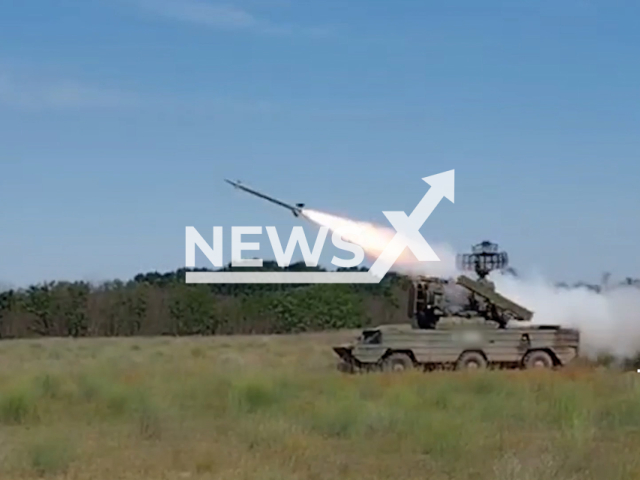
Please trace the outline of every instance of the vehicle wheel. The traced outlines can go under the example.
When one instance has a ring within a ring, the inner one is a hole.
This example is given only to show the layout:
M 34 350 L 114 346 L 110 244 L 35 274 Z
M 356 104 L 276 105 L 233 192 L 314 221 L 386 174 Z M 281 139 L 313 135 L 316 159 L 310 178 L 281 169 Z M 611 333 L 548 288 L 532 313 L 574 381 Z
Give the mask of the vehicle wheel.
M 534 351 L 527 354 L 523 362 L 525 367 L 529 369 L 536 368 L 553 368 L 554 364 L 552 357 L 548 353 L 544 351 Z
M 477 352 L 464 352 L 456 363 L 456 370 L 479 370 L 487 368 L 487 361 L 481 353 Z
M 414 365 L 412 359 L 408 355 L 404 354 L 392 354 L 384 360 L 383 367 L 383 371 L 388 372 L 398 372 L 407 371 L 413 369 Z
M 349 374 L 353 374 L 355 371 L 354 365 L 345 361 L 342 361 L 338 363 L 337 369 L 342 373 Z

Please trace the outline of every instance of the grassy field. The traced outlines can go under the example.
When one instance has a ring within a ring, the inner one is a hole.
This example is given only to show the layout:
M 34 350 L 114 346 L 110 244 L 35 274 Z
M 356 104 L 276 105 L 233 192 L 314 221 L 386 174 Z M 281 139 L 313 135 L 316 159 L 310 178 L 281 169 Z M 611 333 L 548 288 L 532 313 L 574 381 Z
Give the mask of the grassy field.
M 345 376 L 336 372 L 330 345 L 343 339 L 343 333 L 281 337 L 245 337 L 8 341 L 0 343 L 0 476 L 1 480 L 51 478 L 106 480 L 129 479 L 333 480 L 338 479 L 449 479 L 544 480 L 640 478 L 640 375 L 576 369 L 559 372 L 507 372 Z

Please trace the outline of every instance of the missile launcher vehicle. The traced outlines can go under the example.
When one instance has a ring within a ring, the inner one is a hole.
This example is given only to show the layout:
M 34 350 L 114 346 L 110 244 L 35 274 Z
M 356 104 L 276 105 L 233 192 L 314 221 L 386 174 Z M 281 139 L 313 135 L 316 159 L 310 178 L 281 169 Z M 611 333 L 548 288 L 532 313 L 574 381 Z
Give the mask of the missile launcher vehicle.
M 364 330 L 354 342 L 334 347 L 334 351 L 340 359 L 338 370 L 351 373 L 373 371 L 399 371 L 411 369 L 430 370 L 450 370 L 496 368 L 557 368 L 568 364 L 579 355 L 580 332 L 555 325 L 533 325 L 529 323 L 534 313 L 495 291 L 494 285 L 484 279 L 477 281 L 461 274 L 455 281 L 437 278 L 420 277 L 413 280 L 409 294 L 409 311 L 410 323 L 384 325 Z M 461 305 L 459 299 L 469 292 L 466 304 Z
M 413 280 L 409 293 L 408 312 L 411 322 L 406 324 L 391 324 L 367 329 L 353 342 L 332 348 L 340 359 L 339 370 L 346 372 L 385 371 L 455 369 L 562 367 L 579 356 L 580 331 L 553 325 L 531 325 L 533 313 L 495 291 L 494 285 L 485 279 L 477 280 L 461 275 L 455 281 L 437 278 L 419 277 Z M 469 292 L 465 305 L 460 303 L 460 298 Z

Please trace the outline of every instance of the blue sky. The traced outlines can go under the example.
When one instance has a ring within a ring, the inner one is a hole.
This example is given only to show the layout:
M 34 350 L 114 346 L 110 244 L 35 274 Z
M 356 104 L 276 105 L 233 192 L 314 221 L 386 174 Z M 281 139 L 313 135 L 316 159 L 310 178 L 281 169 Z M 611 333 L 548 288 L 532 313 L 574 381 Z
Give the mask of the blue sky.
M 0 283 L 19 285 L 46 280 L 127 278 L 140 271 L 173 269 L 184 265 L 184 228 L 193 224 L 205 237 L 214 225 L 275 225 L 286 239 L 292 226 L 303 224 L 282 210 L 236 191 L 221 180 L 236 177 L 273 195 L 325 211 L 388 225 L 382 210 L 411 210 L 428 188 L 419 178 L 456 169 L 456 203 L 443 202 L 421 230 L 428 241 L 445 242 L 462 251 L 487 238 L 508 249 L 514 267 L 535 268 L 556 279 L 597 281 L 605 269 L 617 276 L 639 275 L 640 85 L 640 3 L 614 0 L 454 0 L 447 2 L 337 0 L 231 0 L 227 3 L 190 0 L 35 0 L 0 4 L 0 202 Z M 266 233 L 261 239 L 270 258 Z

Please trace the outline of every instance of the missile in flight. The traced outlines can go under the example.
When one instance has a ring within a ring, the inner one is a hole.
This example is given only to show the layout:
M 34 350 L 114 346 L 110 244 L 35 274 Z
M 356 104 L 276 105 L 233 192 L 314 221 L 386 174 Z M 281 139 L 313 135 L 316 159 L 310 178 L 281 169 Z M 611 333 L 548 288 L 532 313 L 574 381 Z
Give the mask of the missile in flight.
M 302 210 L 306 204 L 302 203 L 296 203 L 295 205 L 291 205 L 261 193 L 244 185 L 239 181 L 234 182 L 225 178 L 225 181 L 234 187 L 245 191 L 259 197 L 269 201 L 283 207 L 291 211 L 295 217 L 297 217 L 302 214 Z

